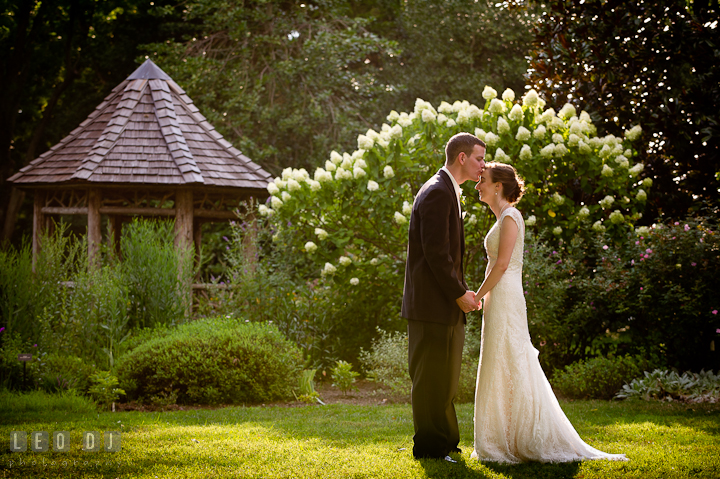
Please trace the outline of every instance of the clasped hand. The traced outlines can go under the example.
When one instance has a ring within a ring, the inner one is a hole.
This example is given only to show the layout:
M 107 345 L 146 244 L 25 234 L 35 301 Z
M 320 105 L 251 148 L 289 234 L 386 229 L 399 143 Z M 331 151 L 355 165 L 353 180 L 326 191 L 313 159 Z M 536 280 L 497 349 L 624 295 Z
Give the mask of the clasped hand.
M 480 309 L 479 303 L 476 299 L 475 291 L 468 290 L 464 295 L 456 299 L 458 306 L 466 313 Z

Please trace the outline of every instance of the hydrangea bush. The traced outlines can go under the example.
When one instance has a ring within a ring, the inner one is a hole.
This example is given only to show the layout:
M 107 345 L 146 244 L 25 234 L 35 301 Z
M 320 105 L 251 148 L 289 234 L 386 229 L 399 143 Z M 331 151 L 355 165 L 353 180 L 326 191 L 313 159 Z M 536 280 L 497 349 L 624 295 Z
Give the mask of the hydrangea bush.
M 259 206 L 260 215 L 267 217 L 275 231 L 274 240 L 288 248 L 288 254 L 302 256 L 314 269 L 310 272 L 347 295 L 363 293 L 365 304 L 392 304 L 396 314 L 399 308 L 403 277 L 408 224 L 415 192 L 444 164 L 444 145 L 451 136 L 462 131 L 474 133 L 488 144 L 487 159 L 513 164 L 526 180 L 527 192 L 519 206 L 526 216 L 526 224 L 565 239 L 572 237 L 578 229 L 623 236 L 641 215 L 652 180 L 638 180 L 644 165 L 631 163 L 636 154 L 631 144 L 642 134 L 639 125 L 628 129 L 623 139 L 614 136 L 598 137 L 589 115 L 568 104 L 558 112 L 543 109 L 545 102 L 532 89 L 516 102 L 514 92 L 508 88 L 499 99 L 494 89 L 486 86 L 483 95 L 487 102 L 480 108 L 465 101 L 443 102 L 436 108 L 419 98 L 412 113 L 392 111 L 379 131 L 370 130 L 358 136 L 358 149 L 353 152 L 332 152 L 329 159 L 311 174 L 306 170 L 288 168 L 267 187 L 271 195 L 267 204 Z M 470 183 L 465 184 L 466 195 L 474 198 L 465 202 L 466 239 L 469 249 L 467 272 L 480 278 L 483 260 L 482 239 L 487 230 L 491 213 L 479 203 Z

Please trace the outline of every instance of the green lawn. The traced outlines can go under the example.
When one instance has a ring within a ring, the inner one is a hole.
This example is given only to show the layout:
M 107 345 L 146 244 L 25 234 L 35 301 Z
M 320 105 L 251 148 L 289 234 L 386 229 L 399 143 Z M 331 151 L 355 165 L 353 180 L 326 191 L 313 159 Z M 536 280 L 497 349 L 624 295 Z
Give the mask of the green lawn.
M 0 393 L 0 430 L 5 444 L 0 461 L 0 477 L 86 477 L 199 478 L 206 477 L 309 478 L 410 478 L 414 477 L 593 478 L 624 477 L 649 478 L 720 477 L 720 407 L 716 405 L 694 406 L 660 403 L 588 401 L 560 402 L 582 437 L 593 446 L 607 452 L 628 454 L 629 462 L 592 461 L 566 464 L 526 464 L 514 466 L 479 463 L 469 458 L 472 448 L 472 404 L 458 406 L 463 452 L 457 465 L 435 460 L 414 461 L 411 455 L 412 419 L 410 405 L 366 406 L 331 405 L 293 408 L 275 407 L 230 407 L 221 409 L 155 413 L 128 412 L 116 413 L 97 413 L 81 400 L 72 398 L 48 400 L 35 395 L 19 397 Z M 66 453 L 10 452 L 10 431 L 71 431 L 71 451 Z M 122 431 L 122 450 L 116 453 L 80 451 L 80 435 L 85 431 Z

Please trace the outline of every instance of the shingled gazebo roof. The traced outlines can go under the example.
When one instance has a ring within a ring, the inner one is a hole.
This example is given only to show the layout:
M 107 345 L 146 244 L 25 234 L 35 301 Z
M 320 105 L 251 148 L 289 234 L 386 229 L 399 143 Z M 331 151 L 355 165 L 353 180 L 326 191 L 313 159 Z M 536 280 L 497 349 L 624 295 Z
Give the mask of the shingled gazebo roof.
M 208 122 L 181 88 L 164 71 L 148 60 L 114 89 L 86 120 L 61 141 L 10 178 L 10 182 L 19 187 L 33 187 L 71 185 L 112 185 L 156 187 L 165 186 L 174 188 L 186 186 L 237 188 L 264 191 L 272 176 L 230 144 Z

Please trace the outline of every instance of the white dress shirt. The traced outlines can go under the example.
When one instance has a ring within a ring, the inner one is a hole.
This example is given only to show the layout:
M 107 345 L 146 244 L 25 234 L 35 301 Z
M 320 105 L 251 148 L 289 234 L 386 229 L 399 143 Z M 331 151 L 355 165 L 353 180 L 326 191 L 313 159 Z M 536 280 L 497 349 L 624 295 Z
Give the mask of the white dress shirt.
M 459 215 L 462 217 L 462 210 L 460 201 L 461 193 L 461 189 L 459 185 L 450 171 L 444 166 L 440 169 L 446 172 L 450 178 L 455 190 L 457 198 Z

